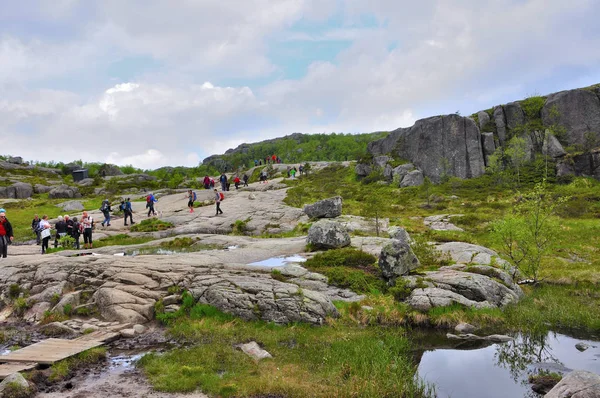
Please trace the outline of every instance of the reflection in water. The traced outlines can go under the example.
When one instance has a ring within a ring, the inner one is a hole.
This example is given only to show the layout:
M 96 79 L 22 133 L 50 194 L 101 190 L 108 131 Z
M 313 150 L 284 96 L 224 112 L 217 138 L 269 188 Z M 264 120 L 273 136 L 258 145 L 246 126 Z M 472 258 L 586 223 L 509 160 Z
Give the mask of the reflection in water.
M 529 375 L 537 369 L 547 369 L 551 371 L 566 372 L 570 369 L 581 369 L 600 374 L 600 342 L 575 339 L 564 335 L 552 333 L 519 334 L 513 342 L 474 347 L 465 346 L 436 336 L 434 346 L 430 345 L 421 355 L 418 370 L 419 376 L 428 383 L 434 384 L 438 397 L 471 398 L 540 397 L 529 388 L 527 380 Z M 592 348 L 580 353 L 574 346 L 579 342 L 584 342 Z M 421 342 L 426 345 L 427 341 Z
M 284 256 L 274 257 L 264 260 L 247 264 L 254 266 L 268 266 L 272 267 L 288 265 L 286 264 L 291 263 L 296 263 L 305 262 L 306 259 L 298 255 L 294 255 L 292 256 Z

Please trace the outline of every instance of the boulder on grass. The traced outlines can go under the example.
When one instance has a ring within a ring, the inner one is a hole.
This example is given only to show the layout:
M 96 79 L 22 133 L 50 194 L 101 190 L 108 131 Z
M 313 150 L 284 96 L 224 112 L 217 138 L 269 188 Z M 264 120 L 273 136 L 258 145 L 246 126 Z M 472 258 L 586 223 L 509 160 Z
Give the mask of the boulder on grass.
M 408 274 L 412 270 L 416 269 L 420 266 L 420 262 L 413 252 L 408 243 L 400 240 L 393 240 L 392 242 L 385 245 L 382 250 L 379 259 L 379 266 L 382 272 L 383 277 L 390 282 L 401 276 Z
M 332 249 L 345 247 L 350 245 L 351 240 L 346 228 L 334 221 L 328 220 L 320 220 L 312 225 L 308 232 L 307 243 L 319 249 Z
M 325 199 L 309 205 L 306 205 L 303 210 L 306 215 L 311 218 L 332 218 L 339 217 L 342 213 L 342 199 L 340 196 L 336 196 L 336 197 Z

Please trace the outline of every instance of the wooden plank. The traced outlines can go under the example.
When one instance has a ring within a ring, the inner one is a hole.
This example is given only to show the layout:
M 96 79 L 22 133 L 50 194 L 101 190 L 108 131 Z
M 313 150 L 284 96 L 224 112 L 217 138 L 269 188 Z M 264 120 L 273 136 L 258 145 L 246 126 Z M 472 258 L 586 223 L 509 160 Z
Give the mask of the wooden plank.
M 105 343 L 112 342 L 120 337 L 120 333 L 112 331 L 100 330 L 79 337 L 74 340 L 81 341 L 87 341 L 92 340 L 99 341 Z
M 79 353 L 88 349 L 102 345 L 103 342 L 95 340 L 67 340 L 50 338 L 21 349 L 12 352 L 6 355 L 0 357 L 0 362 L 6 362 L 10 363 L 17 362 L 25 362 L 45 364 L 51 364 Z
M 14 373 L 35 368 L 37 365 L 37 363 L 9 363 L 5 364 L 0 364 L 0 380 L 1 380 Z

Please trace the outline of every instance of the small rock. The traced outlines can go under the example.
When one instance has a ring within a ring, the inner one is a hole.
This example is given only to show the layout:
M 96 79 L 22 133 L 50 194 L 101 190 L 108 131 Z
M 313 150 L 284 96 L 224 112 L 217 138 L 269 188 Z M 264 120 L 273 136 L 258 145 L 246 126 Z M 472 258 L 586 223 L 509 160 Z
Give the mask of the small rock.
M 8 375 L 0 384 L 0 396 L 4 396 L 4 392 L 8 385 L 11 384 L 15 384 L 23 388 L 29 388 L 29 385 L 27 381 L 19 372 Z
M 482 338 L 488 341 L 495 342 L 506 342 L 514 340 L 512 337 L 505 335 L 495 335 L 497 334 L 488 336 Z
M 137 324 L 133 326 L 133 328 L 136 334 L 143 334 L 147 329 L 144 325 L 138 324 Z
M 254 200 L 256 199 L 256 195 L 255 195 L 251 193 L 251 194 L 248 195 L 248 199 L 250 200 Z
M 54 322 L 47 324 L 40 327 L 39 331 L 47 336 L 53 336 L 74 335 L 78 333 L 75 330 L 59 322 Z
M 109 322 L 99 322 L 97 325 L 100 327 L 106 327 L 111 326 L 111 323 Z
M 173 304 L 165 307 L 164 311 L 166 312 L 164 313 L 171 313 L 179 311 L 180 307 L 181 306 Z
M 88 320 L 88 323 L 96 323 L 100 321 L 96 318 L 92 318 Z
M 136 334 L 134 329 L 132 328 L 130 329 L 125 329 L 120 331 L 121 336 L 125 338 L 130 338 L 135 337 Z
M 455 331 L 462 334 L 467 333 L 473 333 L 476 329 L 476 327 L 470 324 L 466 323 L 460 323 L 455 327 Z
M 180 300 L 180 295 L 171 295 L 163 298 L 163 304 L 166 306 L 174 304 L 177 304 Z
M 96 331 L 100 329 L 97 325 L 93 325 L 88 323 L 86 323 L 82 325 L 81 328 L 83 331 L 87 331 L 91 330 L 92 331 Z
M 362 306 L 361 309 L 367 311 L 372 311 L 374 308 L 370 306 Z
M 581 352 L 585 351 L 590 348 L 589 345 L 580 342 L 575 345 L 575 348 Z
M 267 358 L 272 358 L 272 355 L 268 352 L 264 350 L 254 341 L 236 346 L 236 347 L 241 349 L 245 353 L 257 361 Z

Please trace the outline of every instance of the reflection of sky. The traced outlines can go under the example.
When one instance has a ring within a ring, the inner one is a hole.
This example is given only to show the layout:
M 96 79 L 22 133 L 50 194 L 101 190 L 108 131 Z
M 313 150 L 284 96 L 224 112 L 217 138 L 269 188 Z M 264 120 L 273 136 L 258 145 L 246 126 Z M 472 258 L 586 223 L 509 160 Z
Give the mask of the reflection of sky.
M 438 398 L 499 398 L 532 396 L 528 384 L 523 385 L 519 382 L 525 380 L 526 374 L 516 383 L 511 376 L 509 369 L 496 366 L 496 344 L 488 347 L 476 350 L 453 350 L 443 349 L 425 352 L 419 365 L 418 374 L 426 383 L 435 384 Z M 546 344 L 550 353 L 567 367 L 573 369 L 582 369 L 600 374 L 600 342 L 580 340 L 557 334 L 551 334 L 548 338 Z M 582 341 L 586 343 L 592 347 L 584 352 L 579 352 L 574 345 Z

